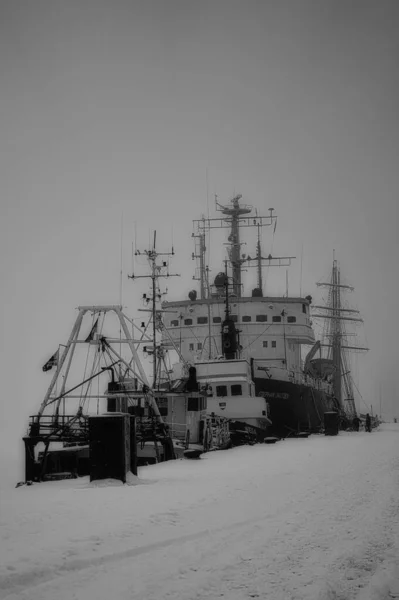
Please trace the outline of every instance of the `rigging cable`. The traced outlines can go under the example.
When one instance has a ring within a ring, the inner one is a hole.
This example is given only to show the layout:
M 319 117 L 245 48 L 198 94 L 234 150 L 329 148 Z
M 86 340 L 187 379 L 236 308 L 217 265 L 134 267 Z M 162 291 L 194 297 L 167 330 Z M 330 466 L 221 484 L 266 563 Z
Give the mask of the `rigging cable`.
M 367 409 L 368 411 L 369 409 L 369 408 L 365 401 L 364 400 L 358 388 L 353 379 L 352 377 L 352 383 L 355 387 L 355 388 L 357 391 L 364 405 Z
M 85 365 L 83 379 L 84 381 L 87 377 L 86 376 L 88 363 L 90 351 L 90 343 L 88 343 L 88 348 L 87 348 Z M 84 402 L 83 393 L 82 391 L 80 396 L 79 403 L 79 407 L 81 407 Z M 95 313 L 93 313 L 92 319 L 92 323 L 90 331 L 91 332 L 94 326 L 95 320 Z
M 85 402 L 86 404 L 87 396 L 91 388 L 92 380 L 88 382 L 86 390 L 84 393 L 82 392 L 79 402 L 79 408 L 83 409 Z M 96 350 L 96 354 L 93 360 L 93 363 L 91 371 L 91 376 L 94 375 L 95 369 L 99 366 L 100 360 L 99 345 L 97 345 Z M 86 374 L 91 345 L 89 342 L 87 352 L 85 370 L 83 379 L 86 380 Z M 106 313 L 103 314 L 99 313 L 98 320 L 102 318 L 102 322 L 99 328 L 99 334 L 103 333 L 102 332 Z M 95 315 L 93 313 L 93 322 Z

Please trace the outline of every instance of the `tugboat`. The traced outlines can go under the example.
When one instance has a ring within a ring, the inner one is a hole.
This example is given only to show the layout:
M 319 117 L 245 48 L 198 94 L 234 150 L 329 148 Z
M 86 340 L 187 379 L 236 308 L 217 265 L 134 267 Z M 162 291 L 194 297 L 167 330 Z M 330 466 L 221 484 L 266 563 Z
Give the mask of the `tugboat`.
M 294 256 L 262 256 L 261 230 L 268 226 L 275 233 L 277 221 L 273 208 L 269 209 L 269 215 L 261 216 L 252 207 L 241 202 L 242 195 L 233 198 L 228 205 L 222 205 L 215 199 L 217 211 L 221 213 L 221 217 L 195 220 L 193 234 L 197 247 L 193 257 L 199 260 L 199 293 L 195 290 L 190 291 L 186 299 L 162 302 L 164 312 L 162 339 L 177 348 L 181 360 L 195 366 L 200 380 L 211 380 L 216 393 L 213 397 L 213 406 L 219 413 L 230 404 L 233 411 L 233 384 L 229 388 L 229 402 L 223 407 L 224 392 L 214 385 L 224 368 L 231 372 L 229 365 L 249 364 L 249 380 L 254 385 L 252 400 L 264 399 L 267 404 L 260 412 L 266 411 L 270 435 L 284 437 L 302 432 L 319 432 L 324 428 L 323 413 L 333 410 L 345 412 L 342 398 L 336 392 L 329 370 L 316 368 L 314 358 L 320 347 L 313 332 L 310 310 L 312 299 L 310 295 L 301 297 L 276 296 L 264 289 L 263 274 L 264 267 L 289 267 Z M 215 228 L 228 229 L 227 257 L 224 268 L 210 284 L 207 248 L 207 237 Z M 258 233 L 254 258 L 242 252 L 241 230 L 252 227 Z M 257 285 L 249 295 L 244 293 L 242 279 L 243 265 L 247 268 L 255 266 L 257 273 Z M 234 399 L 236 409 L 245 422 L 253 418 L 247 397 Z M 303 361 L 301 349 L 307 345 L 313 346 Z M 217 373 L 211 374 L 218 357 L 223 357 Z M 167 312 L 174 312 L 175 316 L 168 317 Z

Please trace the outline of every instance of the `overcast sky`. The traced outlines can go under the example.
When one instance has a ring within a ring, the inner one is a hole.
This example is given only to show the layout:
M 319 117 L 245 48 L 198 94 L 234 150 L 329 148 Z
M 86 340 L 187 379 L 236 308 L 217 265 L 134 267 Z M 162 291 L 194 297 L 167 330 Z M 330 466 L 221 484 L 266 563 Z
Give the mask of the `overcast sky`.
M 360 390 L 367 403 L 374 402 L 381 381 L 385 412 L 399 417 L 397 375 L 398 305 L 398 200 L 399 162 L 398 97 L 399 3 L 394 0 L 247 0 L 177 1 L 94 0 L 0 1 L 0 154 L 1 210 L 2 353 L 1 436 L 9 445 L 18 445 L 29 415 L 38 409 L 51 375 L 42 373 L 41 365 L 68 336 L 79 304 L 118 303 L 121 219 L 123 213 L 124 304 L 133 317 L 140 306 L 138 287 L 126 279 L 135 227 L 141 245 L 147 245 L 150 230 L 157 229 L 160 247 L 167 248 L 173 239 L 177 255 L 172 267 L 183 276 L 169 282 L 169 299 L 175 299 L 192 289 L 191 222 L 207 211 L 206 172 L 211 211 L 215 192 L 226 203 L 235 192 L 265 213 L 271 205 L 279 216 L 273 252 L 299 257 L 303 246 L 302 293 L 317 296 L 316 282 L 328 276 L 334 248 L 345 280 L 357 288 L 350 301 L 360 309 L 365 320 L 363 340 L 371 351 L 356 360 Z M 290 271 L 290 294 L 299 294 L 299 259 Z M 211 262 L 215 274 L 222 267 L 222 251 Z M 284 292 L 270 277 L 268 294 Z M 271 239 L 265 236 L 266 251 Z

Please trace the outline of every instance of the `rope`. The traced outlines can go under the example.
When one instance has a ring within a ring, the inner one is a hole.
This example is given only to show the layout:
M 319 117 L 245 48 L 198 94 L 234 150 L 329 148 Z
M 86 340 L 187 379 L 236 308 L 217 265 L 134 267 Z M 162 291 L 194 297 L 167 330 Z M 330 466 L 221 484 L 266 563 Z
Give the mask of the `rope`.
M 353 379 L 352 377 L 352 383 L 355 387 L 363 403 L 367 410 L 369 410 L 369 408 L 367 404 L 365 402 L 360 392 Z
M 92 379 L 87 385 L 86 391 L 84 393 L 82 392 L 79 402 L 79 406 L 82 410 L 87 400 L 87 396 L 90 392 L 93 381 Z M 101 355 L 98 351 L 98 346 L 97 346 L 95 355 L 91 371 L 92 376 L 98 367 L 100 363 Z M 101 336 L 105 320 L 106 313 L 104 312 L 98 316 L 98 320 L 100 324 L 98 332 Z M 86 379 L 86 375 L 87 367 L 90 351 L 90 345 L 89 343 L 87 354 L 84 375 L 84 379 Z M 93 315 L 93 319 L 92 328 L 95 322 L 94 319 L 95 315 Z M 98 396 L 99 394 L 99 379 L 98 381 Z
M 88 344 L 88 346 L 86 356 L 85 366 L 83 380 L 87 379 L 86 378 L 86 375 L 89 357 L 90 351 L 90 344 Z M 85 402 L 85 399 L 83 397 L 83 392 L 80 397 L 79 403 L 79 407 L 83 405 L 81 404 Z M 95 313 L 93 313 L 91 330 L 93 328 L 95 321 Z
M 81 394 L 81 395 L 79 403 L 79 407 L 83 409 L 85 403 L 86 403 L 87 399 L 87 395 L 89 394 L 92 384 L 93 380 L 92 380 L 88 382 L 87 387 L 85 392 Z M 91 376 L 93 375 L 99 363 L 100 359 L 99 355 L 97 355 L 94 360 L 91 371 Z

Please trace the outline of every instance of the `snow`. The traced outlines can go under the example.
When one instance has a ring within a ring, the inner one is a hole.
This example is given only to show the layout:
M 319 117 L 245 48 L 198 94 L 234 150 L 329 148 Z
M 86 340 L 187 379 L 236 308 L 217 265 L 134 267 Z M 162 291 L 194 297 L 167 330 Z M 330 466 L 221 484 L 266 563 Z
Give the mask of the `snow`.
M 37 484 L 17 488 L 2 484 L 0 494 L 0 600 L 98 600 L 169 599 L 182 600 L 217 599 L 240 600 L 251 598 L 282 600 L 379 600 L 399 597 L 399 424 L 384 424 L 371 433 L 340 433 L 338 437 L 312 436 L 306 439 L 289 439 L 273 445 L 248 446 L 208 454 L 196 461 L 182 460 L 139 468 L 139 476 L 126 485 L 111 480 L 92 483 L 86 478 Z

